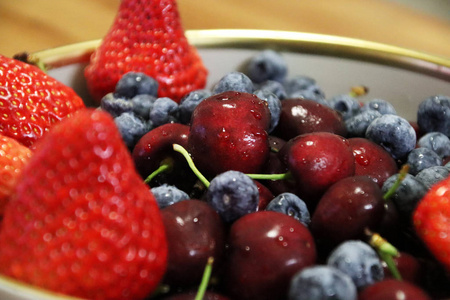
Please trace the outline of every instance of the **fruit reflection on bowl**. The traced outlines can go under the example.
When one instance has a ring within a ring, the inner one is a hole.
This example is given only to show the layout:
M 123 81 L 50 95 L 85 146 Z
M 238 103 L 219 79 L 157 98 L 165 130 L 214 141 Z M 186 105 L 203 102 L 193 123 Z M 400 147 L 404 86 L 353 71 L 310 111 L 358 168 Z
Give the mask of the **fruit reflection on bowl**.
M 198 30 L 185 33 L 191 43 L 197 47 L 209 72 L 208 83 L 209 88 L 226 73 L 240 69 L 241 65 L 260 50 L 270 48 L 278 51 L 284 56 L 289 68 L 288 76 L 305 75 L 314 78 L 329 97 L 339 94 L 347 93 L 352 86 L 361 85 L 369 87 L 369 93 L 361 98 L 362 101 L 374 98 L 381 98 L 391 102 L 399 114 L 409 120 L 415 120 L 418 104 L 430 96 L 438 94 L 450 95 L 450 60 L 400 48 L 365 41 L 332 36 L 295 32 L 251 30 Z M 93 103 L 88 95 L 83 71 L 89 60 L 90 55 L 101 41 L 97 40 L 42 51 L 33 54 L 49 67 L 49 74 L 72 88 L 89 104 Z M 0 299 L 76 299 L 69 297 L 64 297 L 43 291 L 0 276 Z

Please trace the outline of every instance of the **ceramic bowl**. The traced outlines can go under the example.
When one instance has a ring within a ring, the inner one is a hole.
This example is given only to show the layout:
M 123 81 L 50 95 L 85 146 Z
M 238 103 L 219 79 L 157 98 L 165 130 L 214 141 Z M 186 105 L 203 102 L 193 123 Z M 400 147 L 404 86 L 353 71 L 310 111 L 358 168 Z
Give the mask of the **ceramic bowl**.
M 392 46 L 361 40 L 325 35 L 297 32 L 254 30 L 198 30 L 186 32 L 188 38 L 198 49 L 209 72 L 208 84 L 209 88 L 227 72 L 239 70 L 243 63 L 260 50 L 270 48 L 281 52 L 289 66 L 288 76 L 305 75 L 314 78 L 328 97 L 349 92 L 352 86 L 363 85 L 369 88 L 369 92 L 361 101 L 376 98 L 381 98 L 390 101 L 400 115 L 409 120 L 415 120 L 418 104 L 429 96 L 440 94 L 450 95 L 450 59 L 443 58 Z M 99 45 L 100 40 L 94 40 L 41 51 L 33 54 L 48 66 L 50 75 L 73 88 L 88 104 L 92 103 L 87 92 L 83 71 L 93 50 Z M 29 286 L 0 275 L 0 299 L 19 300 L 32 300 L 78 299 L 59 295 Z

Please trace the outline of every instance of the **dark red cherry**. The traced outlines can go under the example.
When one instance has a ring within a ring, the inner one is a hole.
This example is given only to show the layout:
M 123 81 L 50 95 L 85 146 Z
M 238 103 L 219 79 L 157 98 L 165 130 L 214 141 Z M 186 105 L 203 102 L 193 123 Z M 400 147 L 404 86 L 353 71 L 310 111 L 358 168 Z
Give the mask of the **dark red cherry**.
M 194 291 L 190 291 L 172 295 L 164 298 L 161 300 L 195 300 L 196 298 L 197 292 L 195 289 Z M 206 291 L 202 300 L 229 300 L 231 299 L 227 297 L 217 293 L 210 291 Z
M 197 167 L 203 174 L 211 176 L 230 170 L 240 171 L 244 173 L 259 173 L 269 157 L 269 147 L 267 130 L 270 124 L 270 113 L 267 102 L 252 94 L 237 92 L 226 92 L 209 97 L 204 100 L 197 106 L 192 115 L 188 144 L 188 151 L 192 156 Z
M 382 193 L 377 184 L 367 176 L 354 176 L 342 179 L 331 186 L 325 193 L 320 200 L 313 214 L 310 225 L 311 231 L 316 239 L 324 244 L 331 245 L 336 245 L 346 240 L 363 238 L 365 228 L 374 229 L 379 225 L 384 213 L 384 201 Z
M 274 196 L 270 190 L 264 185 L 260 182 L 256 181 L 254 181 L 258 189 L 259 195 L 259 199 L 258 210 L 264 210 L 267 205 L 274 197 Z
M 322 194 L 334 183 L 344 178 L 354 175 L 355 167 L 355 160 L 352 152 L 346 139 L 336 134 L 325 132 L 316 132 L 301 135 L 289 140 L 279 152 L 280 159 L 287 167 L 296 183 L 299 197 L 313 205 L 317 203 Z
M 401 251 L 397 257 L 393 257 L 394 262 L 403 280 L 405 280 L 417 285 L 421 284 L 423 280 L 424 268 L 418 258 L 406 252 Z M 385 278 L 393 278 L 392 274 L 384 261 L 382 261 L 383 266 L 385 275 Z
M 358 295 L 358 300 L 425 300 L 431 300 L 432 298 L 423 290 L 417 286 L 407 281 L 401 281 L 393 279 L 385 279 L 367 287 Z
M 168 244 L 168 264 L 164 282 L 176 287 L 184 287 L 200 283 L 206 263 L 209 257 L 214 257 L 214 263 L 213 270 L 216 270 L 222 261 L 225 245 L 225 227 L 222 220 L 215 210 L 208 203 L 198 200 L 192 199 L 175 203 L 161 210 L 161 213 L 165 227 Z
M 316 259 L 316 252 L 314 240 L 308 229 L 301 223 L 288 215 L 271 211 L 260 211 L 243 216 L 231 226 L 228 240 L 229 248 L 224 275 L 224 290 L 230 298 L 238 300 L 245 299 L 273 300 L 280 299 L 286 299 L 289 282 L 293 275 L 300 270 L 315 263 Z
M 365 138 L 349 138 L 348 141 L 355 158 L 355 175 L 366 175 L 373 179 L 381 188 L 385 180 L 398 172 L 397 164 L 390 154 L 383 148 L 377 144 Z
M 280 118 L 279 122 L 274 132 L 275 135 L 284 139 L 288 140 L 298 135 L 313 132 L 328 132 L 337 134 L 345 137 L 347 133 L 344 121 L 339 113 L 333 109 L 317 102 L 305 99 L 286 99 L 281 102 L 282 106 Z

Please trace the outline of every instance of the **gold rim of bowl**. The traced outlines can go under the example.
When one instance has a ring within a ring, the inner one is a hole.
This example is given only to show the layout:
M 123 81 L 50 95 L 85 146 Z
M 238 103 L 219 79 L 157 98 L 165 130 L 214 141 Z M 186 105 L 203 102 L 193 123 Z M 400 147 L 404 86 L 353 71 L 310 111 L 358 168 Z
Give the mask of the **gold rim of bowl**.
M 275 50 L 338 57 L 370 62 L 409 70 L 442 79 L 450 82 L 450 58 L 447 58 L 394 46 L 358 39 L 336 36 L 302 32 L 267 30 L 216 29 L 208 30 L 189 30 L 185 33 L 191 44 L 199 48 L 230 48 L 263 49 L 271 48 Z M 93 40 L 36 52 L 32 55 L 41 60 L 49 68 L 54 68 L 73 63 L 88 62 L 90 56 L 95 49 L 100 44 L 101 40 Z

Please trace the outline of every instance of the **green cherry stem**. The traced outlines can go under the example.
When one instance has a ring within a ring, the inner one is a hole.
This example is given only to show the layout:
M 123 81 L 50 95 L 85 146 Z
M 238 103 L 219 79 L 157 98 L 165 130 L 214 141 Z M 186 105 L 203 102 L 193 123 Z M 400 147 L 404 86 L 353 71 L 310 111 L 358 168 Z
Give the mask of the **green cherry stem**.
M 198 178 L 205 186 L 207 188 L 209 187 L 210 183 L 201 173 L 197 168 L 194 163 L 190 155 L 187 151 L 187 150 L 182 147 L 182 146 L 177 144 L 173 144 L 173 149 L 178 152 L 182 154 L 186 160 L 191 169 Z
M 397 190 L 401 183 L 404 179 L 408 173 L 409 169 L 409 165 L 405 164 L 406 165 L 403 165 L 399 172 L 399 175 L 397 179 L 393 185 L 390 188 L 383 196 L 383 200 L 387 200 L 394 195 L 395 191 Z
M 168 158 L 164 160 L 163 160 L 160 165 L 158 169 L 157 169 L 148 176 L 144 181 L 146 184 L 150 183 L 153 178 L 162 173 L 168 171 L 172 170 L 174 162 L 173 163 L 173 159 L 169 158 Z
M 204 297 L 204 295 L 208 286 L 212 271 L 212 267 L 214 260 L 214 258 L 213 257 L 209 257 L 207 261 L 207 263 L 204 270 L 203 277 L 196 295 L 195 300 L 202 300 Z
M 399 254 L 398 250 L 391 244 L 377 233 L 374 233 L 367 229 L 366 228 L 365 233 L 369 238 L 369 244 L 376 250 L 380 257 L 386 264 L 391 273 L 395 279 L 402 280 L 401 275 L 392 257 L 398 256 Z
M 253 179 L 268 180 L 281 180 L 293 178 L 290 172 L 286 172 L 288 173 L 274 174 L 245 174 L 248 176 Z

